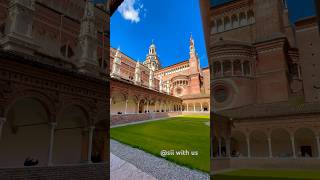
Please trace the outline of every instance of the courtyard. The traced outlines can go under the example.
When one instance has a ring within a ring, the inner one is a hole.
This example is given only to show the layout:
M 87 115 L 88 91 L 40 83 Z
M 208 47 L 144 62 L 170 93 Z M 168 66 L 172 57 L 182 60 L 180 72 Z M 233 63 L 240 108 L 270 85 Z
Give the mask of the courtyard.
M 140 149 L 156 156 L 164 158 L 179 165 L 180 165 L 206 172 L 209 172 L 210 162 L 210 141 L 209 137 L 210 133 L 209 120 L 209 115 L 204 116 L 183 116 L 173 117 L 166 119 L 144 123 L 111 128 L 110 133 L 111 138 L 115 140 L 128 145 L 132 147 Z M 164 149 L 166 153 L 163 153 Z
M 211 179 L 218 180 L 269 180 L 315 180 L 319 180 L 320 178 L 320 172 L 318 171 L 310 171 L 290 170 L 252 170 L 245 169 L 241 170 L 238 170 L 224 173 L 215 175 L 211 177 Z

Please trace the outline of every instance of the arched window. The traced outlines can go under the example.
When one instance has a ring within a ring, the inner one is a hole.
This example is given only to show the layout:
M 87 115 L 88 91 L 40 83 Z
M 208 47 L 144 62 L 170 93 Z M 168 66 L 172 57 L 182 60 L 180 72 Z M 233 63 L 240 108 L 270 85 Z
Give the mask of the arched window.
M 235 14 L 234 14 L 231 19 L 232 23 L 231 21 L 232 25 L 232 27 L 235 28 L 239 27 L 239 25 L 238 16 Z
M 63 57 L 70 58 L 74 56 L 74 53 L 70 45 L 69 44 L 69 43 L 64 44 L 66 45 L 61 46 L 60 51 L 60 52 Z
M 222 21 L 220 18 L 217 22 L 217 32 L 222 32 L 224 28 L 223 27 Z
M 231 29 L 231 25 L 230 18 L 229 17 L 225 17 L 224 20 L 224 29 L 227 30 Z
M 231 62 L 229 61 L 224 61 L 223 64 L 223 72 L 224 76 L 230 76 L 232 74 L 231 69 Z
M 244 75 L 246 76 L 251 75 L 250 61 L 249 63 L 249 61 L 245 61 L 243 64 Z
M 214 75 L 215 77 L 219 77 L 222 76 L 221 67 L 221 63 L 217 61 L 217 62 L 214 63 L 214 65 L 213 69 Z
M 250 9 L 247 13 L 247 18 L 248 24 L 253 24 L 255 20 L 254 19 L 254 12 L 251 10 Z
M 246 16 L 244 12 L 241 12 L 239 18 L 240 22 L 240 26 L 243 26 L 247 24 Z
M 240 60 L 236 60 L 234 61 L 233 62 L 233 69 L 234 73 L 232 74 L 237 75 L 241 75 L 242 73 L 241 67 L 241 63 Z

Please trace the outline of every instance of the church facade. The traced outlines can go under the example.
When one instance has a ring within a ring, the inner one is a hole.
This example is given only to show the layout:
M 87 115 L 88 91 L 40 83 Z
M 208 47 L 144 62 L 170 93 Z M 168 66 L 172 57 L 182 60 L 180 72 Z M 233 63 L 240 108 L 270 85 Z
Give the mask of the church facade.
M 128 122 L 137 119 L 146 119 L 159 117 L 174 113 L 174 114 L 186 112 L 200 113 L 209 112 L 210 108 L 209 75 L 209 68 L 200 68 L 199 59 L 196 52 L 194 40 L 191 36 L 189 42 L 189 59 L 167 67 L 162 68 L 160 59 L 157 54 L 156 45 L 152 42 L 147 53 L 145 61 L 141 62 L 135 60 L 124 54 L 118 49 L 111 48 L 111 56 L 110 75 L 114 83 L 111 83 L 111 114 L 114 120 L 111 122 L 118 124 L 117 121 L 122 122 Z M 128 87 L 121 90 L 120 86 Z
M 320 149 L 320 113 L 319 88 L 320 78 L 319 70 L 320 66 L 319 59 L 320 40 L 316 17 L 309 17 L 299 20 L 293 24 L 289 21 L 286 1 L 260 0 L 238 0 L 216 5 L 209 2 L 201 2 L 204 25 L 205 29 L 211 76 L 211 105 L 215 108 L 211 108 L 212 132 L 212 158 L 213 170 L 228 168 L 260 167 L 265 168 L 314 168 L 319 167 Z M 210 9 L 206 8 L 209 4 Z

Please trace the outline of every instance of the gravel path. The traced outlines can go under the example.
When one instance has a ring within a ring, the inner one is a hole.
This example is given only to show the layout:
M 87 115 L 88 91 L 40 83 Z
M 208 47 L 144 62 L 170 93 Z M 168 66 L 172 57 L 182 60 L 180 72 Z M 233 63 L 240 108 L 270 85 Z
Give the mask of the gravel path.
M 118 142 L 114 140 L 110 140 L 110 149 L 111 153 L 122 159 L 132 164 L 139 169 L 144 172 L 160 180 L 208 180 L 210 179 L 208 174 L 196 170 L 192 170 L 188 168 L 180 166 L 176 164 L 150 154 L 138 149 L 136 149 Z

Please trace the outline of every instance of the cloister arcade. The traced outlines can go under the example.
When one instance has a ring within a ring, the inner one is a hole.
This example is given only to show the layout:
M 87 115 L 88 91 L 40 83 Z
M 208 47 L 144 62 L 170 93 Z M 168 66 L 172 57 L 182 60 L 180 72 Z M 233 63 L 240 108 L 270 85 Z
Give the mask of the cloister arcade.
M 199 99 L 197 100 L 184 100 L 182 104 L 182 111 L 187 112 L 210 112 L 210 99 Z
M 26 159 L 29 158 L 39 162 L 38 166 L 46 166 L 72 164 L 100 162 L 107 158 L 105 153 L 107 138 L 105 134 L 99 134 L 99 131 L 106 132 L 105 123 L 100 123 L 106 119 L 105 112 L 101 113 L 97 112 L 98 116 L 93 117 L 91 111 L 87 108 L 91 105 L 73 99 L 64 103 L 55 111 L 52 102 L 49 98 L 39 93 L 32 92 L 31 94 L 25 92 L 26 94 L 11 101 L 5 106 L 4 117 L 0 118 L 0 160 L 1 158 L 0 167 L 16 167 L 23 166 Z
M 148 89 L 142 87 L 124 83 L 118 82 L 117 80 L 113 80 L 111 84 L 112 88 L 111 87 L 110 106 L 110 111 L 111 115 L 120 114 L 118 115 L 124 114 L 128 115 L 129 114 L 150 113 L 165 112 L 171 112 L 182 111 L 182 106 L 181 101 L 179 98 L 162 93 Z
M 241 27 L 253 24 L 255 23 L 255 18 L 253 10 L 246 10 L 248 11 L 232 12 L 227 14 L 222 17 L 217 16 L 213 21 L 212 24 L 211 33 L 218 33 Z
M 229 137 L 215 135 L 213 138 L 217 140 L 213 142 L 213 157 L 216 158 L 226 157 L 237 158 L 281 158 L 285 159 L 306 158 L 320 158 L 320 142 L 318 129 L 307 127 L 302 127 L 294 129 L 278 128 L 276 127 L 267 132 L 265 129 L 254 129 L 249 132 L 242 131 L 236 129 L 232 130 L 231 136 Z

